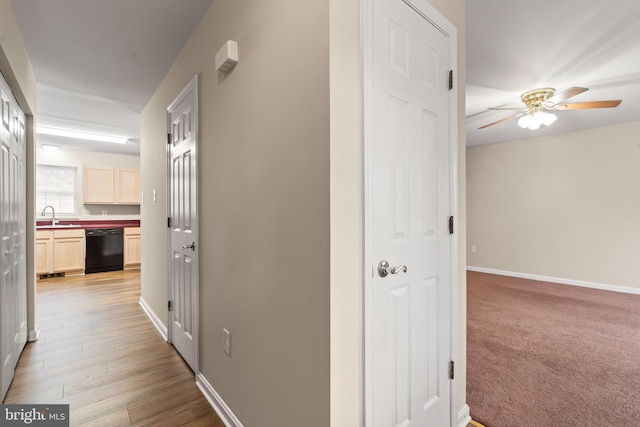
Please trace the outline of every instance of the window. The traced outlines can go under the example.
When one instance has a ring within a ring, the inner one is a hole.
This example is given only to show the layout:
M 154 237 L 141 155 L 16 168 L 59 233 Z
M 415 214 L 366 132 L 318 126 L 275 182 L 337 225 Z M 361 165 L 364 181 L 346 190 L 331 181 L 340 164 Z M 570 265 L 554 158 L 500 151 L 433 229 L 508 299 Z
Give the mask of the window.
M 36 170 L 36 215 L 40 215 L 45 206 L 50 205 L 54 208 L 57 216 L 69 216 L 76 215 L 76 185 L 77 167 L 42 165 L 38 164 Z

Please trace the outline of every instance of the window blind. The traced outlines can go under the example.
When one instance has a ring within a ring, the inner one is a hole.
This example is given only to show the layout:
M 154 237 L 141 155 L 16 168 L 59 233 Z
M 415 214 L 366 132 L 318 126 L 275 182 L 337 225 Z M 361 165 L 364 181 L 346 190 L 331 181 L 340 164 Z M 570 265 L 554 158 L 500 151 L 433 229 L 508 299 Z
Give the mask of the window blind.
M 54 208 L 57 216 L 67 216 L 76 215 L 76 205 L 77 189 L 76 185 L 77 171 L 76 167 L 45 165 L 37 165 L 36 170 L 36 216 L 40 214 L 45 206 L 50 205 Z

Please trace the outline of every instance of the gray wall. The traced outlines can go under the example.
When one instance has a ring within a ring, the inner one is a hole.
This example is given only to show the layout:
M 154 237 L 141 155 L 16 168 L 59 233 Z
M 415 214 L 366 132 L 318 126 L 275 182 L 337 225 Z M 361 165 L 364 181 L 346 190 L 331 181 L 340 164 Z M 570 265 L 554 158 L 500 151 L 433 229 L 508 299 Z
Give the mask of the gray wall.
M 640 272 L 638 265 L 640 234 L 640 145 L 636 137 L 640 131 L 640 121 L 564 134 L 552 137 L 518 141 L 468 149 L 468 187 L 469 229 L 467 255 L 470 266 L 576 281 L 640 289 Z M 471 245 L 476 246 L 476 252 L 471 252 Z
M 166 319 L 166 160 L 165 156 L 166 108 L 194 73 L 199 73 L 200 125 L 199 155 L 200 275 L 200 370 L 245 426 L 329 426 L 329 38 L 328 3 L 309 0 L 219 0 L 214 3 L 143 112 L 141 122 L 141 160 L 143 192 L 150 194 L 155 188 L 159 195 L 156 203 L 146 201 L 140 209 L 143 232 L 142 296 L 160 318 Z M 230 76 L 221 80 L 214 69 L 214 53 L 229 39 L 238 41 L 240 62 Z M 225 356 L 221 346 L 223 326 L 232 332 L 232 357 Z

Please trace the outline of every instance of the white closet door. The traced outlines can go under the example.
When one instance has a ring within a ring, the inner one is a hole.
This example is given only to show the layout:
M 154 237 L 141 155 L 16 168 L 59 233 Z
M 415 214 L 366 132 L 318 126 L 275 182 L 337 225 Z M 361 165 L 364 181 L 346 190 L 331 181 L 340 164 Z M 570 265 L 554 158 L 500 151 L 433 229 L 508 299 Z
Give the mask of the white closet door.
M 451 38 L 434 23 L 441 20 L 425 1 L 418 0 L 372 0 L 370 44 L 367 63 L 370 70 L 367 84 L 366 161 L 366 236 L 371 263 L 367 271 L 367 360 L 367 424 L 372 427 L 442 427 L 451 425 L 451 381 L 449 377 L 451 338 L 451 235 L 449 229 L 452 195 L 450 143 L 455 143 L 448 132 L 451 126 L 449 81 Z
M 0 232 L 1 236 L 0 269 L 0 291 L 1 301 L 0 305 L 2 362 L 1 379 L 2 387 L 1 391 L 4 398 L 12 379 L 19 356 L 27 341 L 26 302 L 27 297 L 26 274 L 26 169 L 25 159 L 26 149 L 25 116 L 10 90 L 4 78 L 0 77 Z

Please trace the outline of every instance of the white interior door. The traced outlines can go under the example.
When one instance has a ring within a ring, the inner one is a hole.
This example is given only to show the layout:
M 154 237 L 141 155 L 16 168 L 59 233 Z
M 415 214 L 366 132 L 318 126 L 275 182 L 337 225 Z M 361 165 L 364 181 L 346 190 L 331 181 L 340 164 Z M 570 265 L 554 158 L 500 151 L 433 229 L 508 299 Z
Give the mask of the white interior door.
M 197 159 L 196 155 L 197 139 L 197 76 L 196 75 L 178 96 L 168 109 L 169 140 L 168 185 L 169 190 L 170 252 L 169 268 L 170 298 L 171 309 L 169 313 L 170 321 L 169 339 L 193 371 L 197 373 L 198 337 L 198 290 L 197 193 Z
M 447 35 L 432 23 L 423 1 L 372 0 L 368 68 L 365 133 L 367 180 L 367 259 L 371 268 L 366 282 L 367 304 L 366 311 L 367 425 L 371 427 L 443 427 L 451 425 L 451 401 L 449 372 L 451 333 L 451 238 L 449 228 L 451 197 L 449 114 L 449 40 Z
M 26 300 L 27 289 L 26 280 L 26 198 L 25 182 L 26 178 L 25 163 L 26 148 L 25 115 L 19 107 L 4 78 L 0 76 L 0 217 L 1 245 L 0 270 L 1 274 L 0 283 L 1 305 L 0 303 L 2 347 L 2 398 L 5 395 L 11 382 L 18 358 L 27 341 Z

